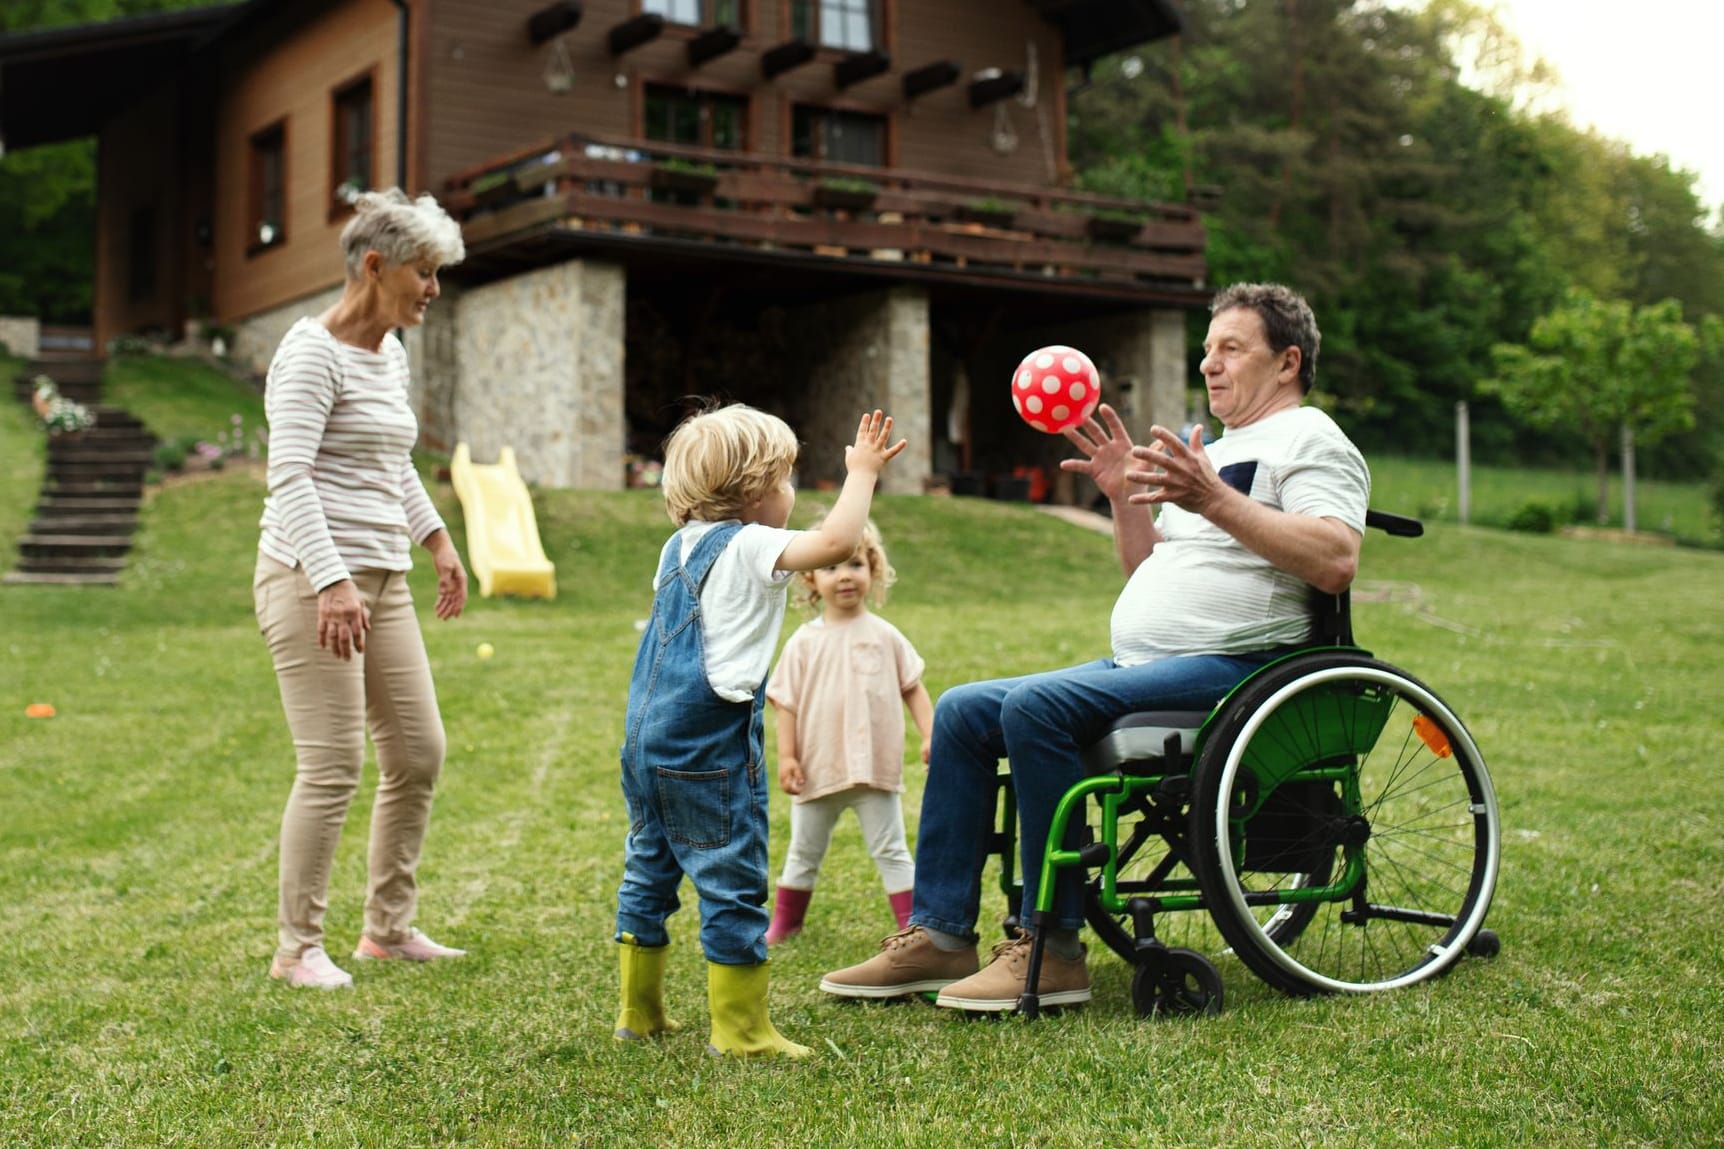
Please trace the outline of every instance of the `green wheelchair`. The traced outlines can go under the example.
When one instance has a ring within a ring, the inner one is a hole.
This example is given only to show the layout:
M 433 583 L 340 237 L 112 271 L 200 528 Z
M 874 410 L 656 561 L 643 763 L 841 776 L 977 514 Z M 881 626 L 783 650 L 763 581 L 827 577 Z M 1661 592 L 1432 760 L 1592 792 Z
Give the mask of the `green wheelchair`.
M 1500 814 L 1484 758 L 1454 710 L 1422 682 L 1353 643 L 1349 594 L 1313 593 L 1313 645 L 1259 668 L 1208 711 L 1147 711 L 1124 716 L 1082 754 L 1085 776 L 1058 802 L 1041 867 L 1037 903 L 1024 920 L 1016 871 L 1015 803 L 1008 771 L 999 775 L 1000 820 L 989 849 L 999 854 L 1008 930 L 1049 921 L 1058 874 L 1077 866 L 1086 876 L 1085 917 L 1098 938 L 1133 966 L 1133 1007 L 1145 1017 L 1217 1013 L 1223 1005 L 1224 984 L 1214 959 L 1230 954 L 1270 986 L 1292 995 L 1375 992 L 1442 976 L 1464 956 L 1493 957 L 1501 943 L 1484 925 L 1500 863 Z M 1036 929 L 1018 1012 L 1034 1018 L 1046 930 Z M 1405 538 L 1424 533 L 1419 521 L 1372 510 L 1366 525 Z

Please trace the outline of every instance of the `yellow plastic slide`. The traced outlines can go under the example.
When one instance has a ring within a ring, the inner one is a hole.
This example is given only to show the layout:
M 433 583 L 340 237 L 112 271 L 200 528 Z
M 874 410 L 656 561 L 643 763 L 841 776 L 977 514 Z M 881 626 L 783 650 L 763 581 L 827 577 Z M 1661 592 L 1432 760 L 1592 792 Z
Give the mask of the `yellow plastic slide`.
M 468 558 L 483 598 L 498 594 L 555 598 L 555 567 L 545 556 L 537 528 L 531 496 L 518 471 L 513 448 L 504 446 L 497 465 L 474 465 L 467 443 L 458 443 L 451 465 L 451 479 L 465 516 Z

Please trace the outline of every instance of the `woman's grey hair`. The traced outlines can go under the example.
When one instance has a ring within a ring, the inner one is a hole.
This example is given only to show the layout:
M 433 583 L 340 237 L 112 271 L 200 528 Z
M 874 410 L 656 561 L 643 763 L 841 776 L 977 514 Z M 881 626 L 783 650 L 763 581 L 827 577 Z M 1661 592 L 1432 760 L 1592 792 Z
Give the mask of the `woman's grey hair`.
M 465 253 L 459 225 L 429 193 L 412 200 L 397 187 L 362 193 L 355 199 L 355 213 L 343 229 L 340 238 L 348 279 L 358 279 L 366 252 L 375 250 L 386 262 L 399 266 L 424 260 L 442 267 L 461 262 Z
M 1314 313 L 1304 298 L 1287 286 L 1279 284 L 1237 283 L 1223 289 L 1213 297 L 1210 308 L 1212 316 L 1237 307 L 1253 310 L 1262 320 L 1271 349 L 1278 353 L 1291 345 L 1301 350 L 1299 376 L 1302 392 L 1309 392 L 1314 383 L 1321 338 Z

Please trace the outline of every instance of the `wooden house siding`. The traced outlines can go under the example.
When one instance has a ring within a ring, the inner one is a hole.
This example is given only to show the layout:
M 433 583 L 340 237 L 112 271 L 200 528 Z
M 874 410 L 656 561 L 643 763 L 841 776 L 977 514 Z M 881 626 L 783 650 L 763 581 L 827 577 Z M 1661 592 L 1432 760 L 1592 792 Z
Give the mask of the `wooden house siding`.
M 260 29 L 250 48 L 235 48 L 223 62 L 216 127 L 213 312 L 223 322 L 261 312 L 339 283 L 344 270 L 336 242 L 348 213 L 331 211 L 332 98 L 337 90 L 362 74 L 372 76 L 376 183 L 387 187 L 396 181 L 397 10 L 390 4 L 340 4 L 299 27 Z M 285 128 L 285 240 L 274 247 L 256 249 L 249 221 L 251 141 L 258 132 L 278 123 Z
M 608 31 L 641 10 L 639 0 L 588 0 L 581 23 L 561 38 L 575 76 L 567 94 L 551 93 L 542 78 L 557 40 L 534 47 L 524 33 L 527 19 L 543 0 L 434 0 L 426 11 L 427 118 L 431 126 L 423 180 L 434 188 L 458 172 L 573 132 L 612 138 L 638 137 L 642 130 L 642 95 L 647 84 L 685 86 L 749 99 L 747 151 L 788 155 L 792 107 L 805 104 L 887 116 L 889 164 L 962 177 L 1015 182 L 1052 183 L 1064 172 L 1062 63 L 1059 34 L 1020 0 L 953 0 L 937 5 L 908 0 L 887 0 L 885 29 L 892 67 L 881 75 L 839 91 L 832 66 L 843 54 L 821 49 L 815 60 L 769 80 L 760 75 L 760 55 L 788 37 L 787 6 L 780 0 L 749 0 L 740 47 L 696 69 L 687 64 L 686 45 L 696 30 L 669 25 L 659 38 L 618 58 L 609 54 Z M 1015 152 L 1001 155 L 991 144 L 996 108 L 970 109 L 967 80 L 983 68 L 1023 69 L 1030 41 L 1039 57 L 1039 109 L 1005 101 L 1019 142 Z M 901 94 L 904 71 L 944 59 L 954 59 L 964 72 L 961 81 L 908 103 Z

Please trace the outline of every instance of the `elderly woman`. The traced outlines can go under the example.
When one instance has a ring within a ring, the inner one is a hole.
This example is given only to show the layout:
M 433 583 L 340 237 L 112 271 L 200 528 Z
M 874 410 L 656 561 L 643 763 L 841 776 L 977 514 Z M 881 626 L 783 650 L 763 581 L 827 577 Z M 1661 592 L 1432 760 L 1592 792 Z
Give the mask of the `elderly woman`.
M 297 773 L 281 823 L 278 938 L 270 975 L 297 987 L 342 988 L 353 982 L 326 952 L 323 926 L 333 854 L 360 775 L 367 727 L 375 746 L 381 776 L 372 817 L 364 923 L 354 958 L 425 961 L 461 957 L 465 951 L 438 945 L 414 927 L 416 872 L 446 740 L 407 576 L 412 541 L 429 551 L 438 577 L 436 616 L 445 621 L 461 614 L 468 589 L 464 566 L 411 461 L 418 426 L 409 405 L 407 353 L 392 329 L 418 325 L 439 292 L 437 272 L 465 255 L 459 227 L 428 195 L 412 201 L 398 190 L 361 195 L 340 239 L 347 269 L 341 299 L 320 315 L 301 318 L 283 338 L 268 372 L 265 399 L 271 434 L 266 498 L 254 590 L 257 618 L 270 650 L 297 756 Z

